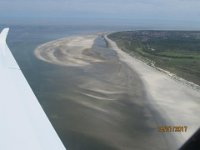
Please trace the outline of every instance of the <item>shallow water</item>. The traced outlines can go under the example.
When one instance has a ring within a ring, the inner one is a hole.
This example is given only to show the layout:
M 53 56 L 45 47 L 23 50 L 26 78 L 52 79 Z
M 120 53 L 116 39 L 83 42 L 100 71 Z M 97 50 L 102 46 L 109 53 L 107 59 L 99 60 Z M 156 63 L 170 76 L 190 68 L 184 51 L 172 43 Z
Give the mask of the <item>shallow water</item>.
M 151 109 L 148 104 L 148 101 L 144 87 L 138 75 L 125 64 L 119 61 L 117 54 L 113 50 L 106 47 L 106 43 L 102 37 L 97 38 L 92 48 L 94 55 L 100 55 L 103 62 L 92 63 L 92 65 L 80 67 L 61 66 L 47 63 L 37 59 L 33 53 L 34 49 L 40 44 L 52 40 L 66 36 L 82 34 L 90 34 L 94 32 L 101 31 L 100 29 L 92 30 L 78 29 L 80 30 L 65 28 L 61 29 L 56 32 L 54 28 L 34 28 L 14 27 L 9 36 L 8 44 L 38 99 L 64 144 L 68 150 L 125 150 L 140 149 L 144 150 L 167 149 L 167 146 L 161 134 L 157 132 L 157 125 Z
M 149 149 L 150 144 L 154 150 L 156 147 L 162 149 L 163 143 L 161 136 L 157 131 L 157 124 L 149 106 L 144 87 L 138 75 L 125 64 L 119 61 L 119 59 L 115 51 L 106 47 L 106 44 L 103 37 L 99 36 L 95 41 L 91 49 L 87 50 L 83 56 L 89 56 L 103 60 L 99 62 L 91 62 L 90 65 L 71 67 L 68 61 L 64 61 L 67 65 L 63 70 L 67 71 L 60 73 L 65 75 L 65 78 L 54 79 L 54 84 L 58 84 L 60 90 L 55 92 L 58 99 L 56 103 L 57 107 L 54 104 L 56 97 L 50 96 L 53 97 L 51 107 L 53 112 L 58 112 L 49 116 L 55 124 L 59 124 L 59 129 L 62 128 L 64 130 L 61 134 L 61 139 L 63 139 L 69 149 L 120 149 L 127 150 L 136 147 L 139 149 Z M 56 44 L 50 43 L 39 51 L 44 51 Z M 57 51 L 63 48 L 57 41 L 55 49 Z M 59 41 L 61 45 L 64 41 Z M 67 38 L 65 42 L 69 42 Z M 151 145 L 152 143 L 156 146 Z

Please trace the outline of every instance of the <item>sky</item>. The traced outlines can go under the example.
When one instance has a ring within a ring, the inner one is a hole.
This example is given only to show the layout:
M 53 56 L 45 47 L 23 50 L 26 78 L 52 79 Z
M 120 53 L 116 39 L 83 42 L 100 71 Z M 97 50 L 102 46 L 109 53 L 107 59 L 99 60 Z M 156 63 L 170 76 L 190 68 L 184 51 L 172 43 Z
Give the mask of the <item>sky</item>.
M 0 0 L 0 23 L 23 24 L 86 24 L 93 25 L 91 24 L 126 25 L 132 25 L 155 26 L 166 26 L 170 27 L 177 26 L 196 28 L 200 28 L 200 0 Z

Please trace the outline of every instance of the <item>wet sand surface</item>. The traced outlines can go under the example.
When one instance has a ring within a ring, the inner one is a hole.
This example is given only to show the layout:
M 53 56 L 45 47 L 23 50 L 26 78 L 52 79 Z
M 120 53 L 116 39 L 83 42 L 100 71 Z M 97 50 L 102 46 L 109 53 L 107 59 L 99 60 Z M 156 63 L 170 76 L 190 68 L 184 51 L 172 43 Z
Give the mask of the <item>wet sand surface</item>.
M 107 47 L 103 37 L 100 35 L 92 35 L 94 36 L 74 37 L 53 41 L 40 46 L 34 51 L 37 58 L 56 66 L 59 65 L 54 71 L 50 70 L 49 78 L 44 81 L 43 87 L 41 87 L 41 103 L 54 126 L 64 144 L 68 150 L 134 150 L 165 150 L 177 148 L 176 141 L 173 140 L 173 136 L 170 137 L 171 140 L 166 140 L 167 137 L 158 131 L 158 126 L 162 123 L 167 125 L 167 121 L 162 118 L 152 106 L 144 85 L 138 74 L 124 62 L 120 60 L 116 51 Z M 46 87 L 45 81 L 48 82 L 48 87 Z M 42 101 L 42 97 L 44 97 L 45 101 Z

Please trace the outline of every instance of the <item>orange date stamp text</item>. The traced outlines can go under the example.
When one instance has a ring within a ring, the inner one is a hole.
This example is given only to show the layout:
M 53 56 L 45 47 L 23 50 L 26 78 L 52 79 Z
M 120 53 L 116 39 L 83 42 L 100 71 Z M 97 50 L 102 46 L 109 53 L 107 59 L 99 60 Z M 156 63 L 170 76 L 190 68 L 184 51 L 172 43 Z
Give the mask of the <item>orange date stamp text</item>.
M 187 132 L 188 126 L 160 126 L 159 128 L 158 126 L 158 131 L 161 132 Z

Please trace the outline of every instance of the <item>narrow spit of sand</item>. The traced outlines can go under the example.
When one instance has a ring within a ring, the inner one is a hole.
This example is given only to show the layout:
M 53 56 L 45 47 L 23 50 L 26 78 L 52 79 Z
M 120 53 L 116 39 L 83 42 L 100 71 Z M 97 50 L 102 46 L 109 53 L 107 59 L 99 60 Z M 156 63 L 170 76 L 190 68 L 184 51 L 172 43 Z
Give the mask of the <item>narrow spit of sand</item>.
M 143 62 L 131 56 L 120 49 L 115 42 L 110 39 L 106 36 L 105 37 L 106 41 L 108 42 L 108 46 L 117 52 L 119 59 L 124 62 L 131 68 L 137 72 L 145 85 L 147 94 L 150 99 L 149 102 L 152 107 L 165 119 L 170 123 L 166 126 L 188 126 L 187 132 L 183 133 L 173 133 L 178 142 L 178 145 L 182 145 L 200 126 L 200 116 L 199 118 L 200 110 L 200 91 L 184 84 L 169 77 L 167 74 L 157 70 L 154 68 L 149 66 Z M 167 138 L 171 133 L 164 133 Z M 160 121 L 161 126 L 167 124 L 163 124 Z

